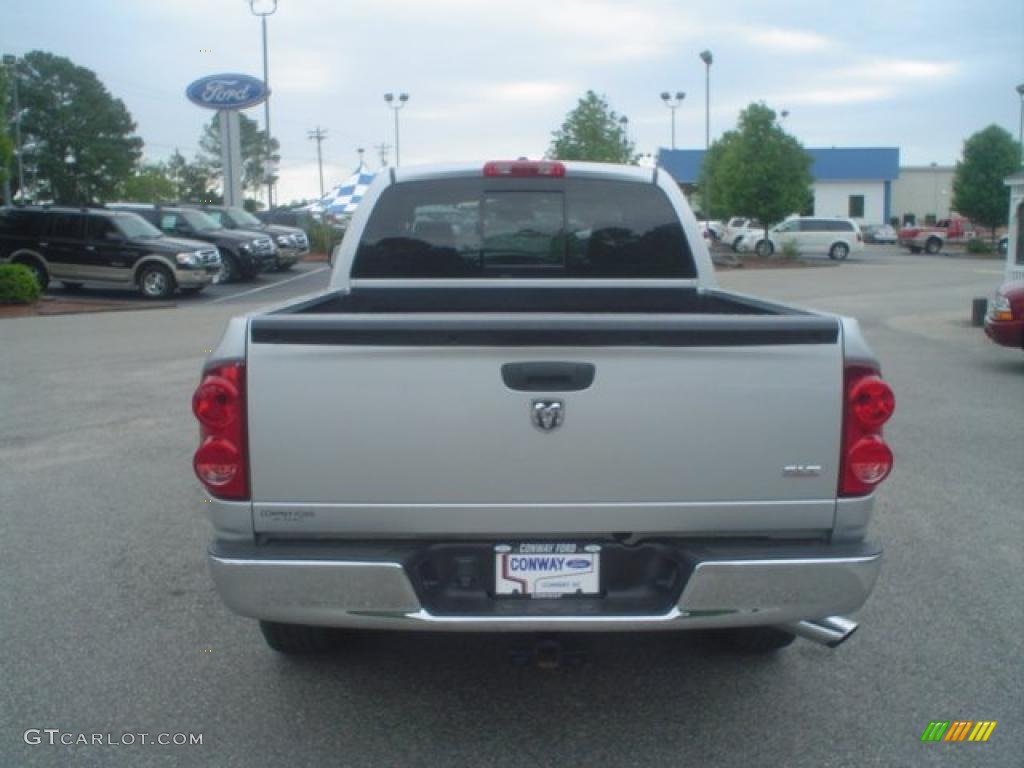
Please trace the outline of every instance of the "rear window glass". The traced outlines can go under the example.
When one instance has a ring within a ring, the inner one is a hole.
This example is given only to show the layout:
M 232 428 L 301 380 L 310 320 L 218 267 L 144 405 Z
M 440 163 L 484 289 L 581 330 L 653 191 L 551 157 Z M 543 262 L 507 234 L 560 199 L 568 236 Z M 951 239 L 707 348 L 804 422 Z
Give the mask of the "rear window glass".
M 497 181 L 481 177 L 408 182 L 386 188 L 373 210 L 356 253 L 352 277 L 397 278 L 549 277 L 693 277 L 697 274 L 682 228 L 665 194 L 653 184 L 583 179 L 550 180 L 510 179 Z

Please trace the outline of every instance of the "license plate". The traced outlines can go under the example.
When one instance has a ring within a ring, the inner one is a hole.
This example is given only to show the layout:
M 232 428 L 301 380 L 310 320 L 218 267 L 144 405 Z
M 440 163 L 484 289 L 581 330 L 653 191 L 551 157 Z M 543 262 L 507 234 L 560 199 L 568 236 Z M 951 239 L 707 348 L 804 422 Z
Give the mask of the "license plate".
M 595 595 L 600 593 L 600 546 L 593 544 L 582 545 L 574 543 L 541 542 L 537 543 L 503 544 L 495 546 L 495 583 L 497 596 L 560 597 L 572 595 Z

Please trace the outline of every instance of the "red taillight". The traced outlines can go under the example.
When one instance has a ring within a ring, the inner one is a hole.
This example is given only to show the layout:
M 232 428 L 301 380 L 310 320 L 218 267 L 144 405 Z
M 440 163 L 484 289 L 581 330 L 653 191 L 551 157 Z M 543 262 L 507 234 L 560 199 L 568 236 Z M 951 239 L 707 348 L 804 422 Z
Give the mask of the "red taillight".
M 866 367 L 854 366 L 846 369 L 845 376 L 843 422 L 843 439 L 840 472 L 839 495 L 843 497 L 867 495 L 888 476 L 893 466 L 893 454 L 882 438 L 882 426 L 893 414 L 895 406 L 894 396 L 890 388 L 880 377 L 877 370 Z
M 482 174 L 486 177 L 564 177 L 566 169 L 562 162 L 552 161 L 492 161 L 485 163 Z
M 870 435 L 861 438 L 851 446 L 847 454 L 847 461 L 850 472 L 857 481 L 867 486 L 874 486 L 884 480 L 891 470 L 893 462 L 893 455 L 886 443 L 878 435 Z
M 869 428 L 880 427 L 892 416 L 895 408 L 894 396 L 889 386 L 880 378 L 876 375 L 867 375 L 857 379 L 849 388 L 847 398 L 853 414 L 862 425 Z
M 249 499 L 245 402 L 245 366 L 241 361 L 213 366 L 208 369 L 193 396 L 193 411 L 200 423 L 200 446 L 194 457 L 193 466 L 196 474 L 212 496 L 225 499 L 240 500 Z
M 210 375 L 204 378 L 194 394 L 192 404 L 193 411 L 198 420 L 204 425 L 216 429 L 221 429 L 227 426 L 237 415 L 237 402 L 239 395 L 237 387 L 230 381 L 224 377 Z

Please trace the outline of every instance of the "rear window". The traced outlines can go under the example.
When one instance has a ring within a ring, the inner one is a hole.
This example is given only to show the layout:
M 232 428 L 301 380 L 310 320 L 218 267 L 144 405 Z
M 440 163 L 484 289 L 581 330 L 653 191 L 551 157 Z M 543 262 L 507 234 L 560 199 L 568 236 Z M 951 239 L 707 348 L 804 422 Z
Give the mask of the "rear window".
M 838 220 L 828 221 L 826 229 L 829 231 L 838 232 L 848 232 L 853 231 L 853 225 L 851 221 Z
M 386 188 L 373 210 L 356 253 L 351 276 L 359 278 L 586 277 L 693 277 L 697 274 L 683 230 L 665 194 L 653 184 L 585 179 L 548 180 L 506 179 L 498 181 L 481 177 L 408 182 Z

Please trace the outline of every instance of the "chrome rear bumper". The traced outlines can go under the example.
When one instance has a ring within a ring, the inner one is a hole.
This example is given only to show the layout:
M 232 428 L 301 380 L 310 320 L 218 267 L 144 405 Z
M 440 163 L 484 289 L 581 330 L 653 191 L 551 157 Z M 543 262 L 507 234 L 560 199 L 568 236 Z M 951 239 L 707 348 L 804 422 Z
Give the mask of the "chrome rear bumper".
M 695 565 L 675 606 L 659 615 L 558 615 L 556 600 L 547 615 L 435 615 L 424 609 L 402 563 L 228 555 L 211 550 L 209 564 L 217 589 L 228 607 L 243 616 L 288 623 L 374 629 L 477 631 L 590 631 L 698 629 L 781 624 L 848 613 L 861 607 L 872 590 L 879 571 L 882 552 L 874 546 L 844 547 L 833 556 L 740 559 L 733 557 L 701 560 Z

